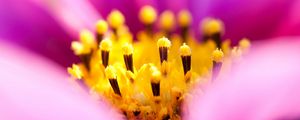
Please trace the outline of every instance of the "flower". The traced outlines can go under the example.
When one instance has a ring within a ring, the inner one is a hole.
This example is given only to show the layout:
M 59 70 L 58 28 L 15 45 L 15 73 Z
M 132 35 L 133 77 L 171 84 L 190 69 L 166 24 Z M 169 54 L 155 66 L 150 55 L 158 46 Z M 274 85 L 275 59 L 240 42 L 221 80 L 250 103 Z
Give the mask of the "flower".
M 249 53 L 249 39 L 242 39 L 236 47 L 230 48 L 230 40 L 222 41 L 221 37 L 224 33 L 224 25 L 222 21 L 225 21 L 225 25 L 235 26 L 235 29 L 240 27 L 238 34 L 231 28 L 226 32 L 225 37 L 232 38 L 233 43 L 243 37 L 248 35 L 244 35 L 242 30 L 247 30 L 250 38 L 266 38 L 270 36 L 286 35 L 291 33 L 274 29 L 275 35 L 268 27 L 276 28 L 272 25 L 279 21 L 266 21 L 268 31 L 262 29 L 258 30 L 253 30 L 255 34 L 249 32 L 253 26 L 245 26 L 245 24 L 229 23 L 233 21 L 227 21 L 225 16 L 215 14 L 207 15 L 211 17 L 204 20 L 201 25 L 201 34 L 204 44 L 200 45 L 197 42 L 199 31 L 191 29 L 198 27 L 199 19 L 203 19 L 203 16 L 197 17 L 192 10 L 196 2 L 190 1 L 191 6 L 173 10 L 164 10 L 153 8 L 149 4 L 136 7 L 135 13 L 141 9 L 142 12 L 133 17 L 126 15 L 124 18 L 122 11 L 114 10 L 107 16 L 108 24 L 104 20 L 99 20 L 95 26 L 96 20 L 101 18 L 93 8 L 89 2 L 79 0 L 75 2 L 69 0 L 57 1 L 41 1 L 31 0 L 22 2 L 32 7 L 23 7 L 26 9 L 37 9 L 43 11 L 40 13 L 48 18 L 51 15 L 50 21 L 55 24 L 43 23 L 39 25 L 55 27 L 52 29 L 41 29 L 47 31 L 41 34 L 36 32 L 32 35 L 25 32 L 28 30 L 39 31 L 30 26 L 21 32 L 16 32 L 21 35 L 3 34 L 12 28 L 19 28 L 20 25 L 7 27 L 0 37 L 7 38 L 10 40 L 26 40 L 21 44 L 30 46 L 42 53 L 44 49 L 48 50 L 49 47 L 58 51 L 52 53 L 63 53 L 66 45 L 60 40 L 67 40 L 69 44 L 77 55 L 81 58 L 81 63 L 73 65 L 68 71 L 71 75 L 91 88 L 91 92 L 104 96 L 129 118 L 141 118 L 145 119 L 153 117 L 157 117 L 165 119 L 172 118 L 181 118 L 181 111 L 180 107 L 184 99 L 187 92 L 197 83 L 205 81 L 209 81 L 211 75 L 213 82 L 225 72 L 224 68 L 231 69 L 231 63 L 236 64 L 240 62 L 243 55 Z M 57 54 L 53 54 L 52 58 L 64 65 L 69 64 L 71 55 L 67 57 L 62 54 L 62 58 L 69 58 L 67 63 Z M 37 45 L 27 42 L 26 39 L 36 40 L 45 39 L 48 41 L 46 45 L 42 46 Z M 298 23 L 288 18 L 298 19 L 292 14 L 285 19 L 291 22 L 286 29 L 294 29 L 293 25 Z M 127 26 L 123 24 L 128 22 L 128 17 L 131 18 L 129 22 L 140 20 L 144 28 L 136 24 Z M 4 24 L 11 20 L 16 20 L 14 15 L 8 15 L 4 14 Z M 293 2 L 286 2 L 276 1 L 276 4 L 284 3 L 284 7 L 291 6 Z M 80 34 L 80 41 L 70 44 L 70 39 L 77 39 L 76 34 Z M 54 41 L 58 41 L 59 45 L 63 44 L 64 48 L 60 49 L 56 44 L 50 44 Z M 157 18 L 159 29 L 153 29 Z M 174 24 L 176 24 L 178 30 L 173 36 Z M 185 3 L 185 1 L 172 2 L 173 5 Z M 269 2 L 253 2 L 264 5 Z M 7 8 L 15 7 L 15 4 L 9 4 Z M 82 16 L 73 14 L 78 12 L 83 14 Z M 107 32 L 108 26 L 109 25 L 112 32 Z M 133 38 L 140 41 L 132 43 Z M 89 29 L 78 32 L 82 28 Z M 61 32 L 59 34 L 55 33 L 57 29 Z M 42 19 L 44 17 L 36 16 L 36 18 Z M 174 22 L 175 17 L 179 22 Z M 66 54 L 71 53 L 67 49 Z M 195 64 L 195 62 L 201 62 L 201 64 Z M 83 12 L 77 9 L 82 8 Z M 131 14 L 129 11 L 124 14 Z M 136 36 L 130 33 L 131 30 Z M 20 14 L 17 9 L 16 14 Z M 41 11 L 36 11 L 33 13 L 38 13 Z M 157 15 L 157 11 L 162 14 Z M 179 54 L 175 50 L 180 50 Z M 244 10 L 240 7 L 236 7 L 239 9 Z M 35 27 L 39 29 L 44 27 Z M 160 105 L 166 106 L 161 108 Z M 109 9 L 109 5 L 105 8 Z M 208 72 L 212 69 L 212 73 Z M 205 5 L 210 2 L 205 2 Z M 24 28 L 22 23 L 21 28 Z M 195 23 L 198 25 L 191 25 Z

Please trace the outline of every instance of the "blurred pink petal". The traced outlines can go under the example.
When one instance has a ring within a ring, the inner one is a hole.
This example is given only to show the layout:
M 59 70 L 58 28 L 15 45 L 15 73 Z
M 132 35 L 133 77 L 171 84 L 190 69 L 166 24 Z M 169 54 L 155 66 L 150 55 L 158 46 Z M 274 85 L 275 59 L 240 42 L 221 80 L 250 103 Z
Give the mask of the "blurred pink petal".
M 300 1 L 295 1 L 291 6 L 288 13 L 284 16 L 282 21 L 280 25 L 277 30 L 278 31 L 273 34 L 277 35 L 294 36 L 298 36 L 300 33 L 300 13 L 299 15 L 300 7 Z
M 6 43 L 0 42 L 0 71 L 1 75 L 0 86 L 0 120 L 18 120 L 22 119 L 27 120 L 97 120 L 120 119 L 120 115 L 109 105 L 103 102 L 104 101 L 97 102 L 91 98 L 89 94 L 78 87 L 74 81 L 68 80 L 68 76 L 64 68 L 46 59 L 30 53 L 23 49 L 10 45 Z
M 90 4 L 90 3 L 84 0 L 57 0 L 53 1 L 47 0 L 11 0 L 7 1 L 3 0 L 0 3 L 0 38 L 6 38 L 2 39 L 27 48 L 35 52 L 46 56 L 47 57 L 64 66 L 69 66 L 72 62 L 77 61 L 70 48 L 71 41 L 78 38 L 78 33 L 81 29 L 85 28 L 94 29 L 94 25 L 96 21 L 100 17 L 99 15 Z
M 188 104 L 187 108 L 186 119 L 191 120 L 257 120 L 280 119 L 293 119 L 300 118 L 300 73 L 299 75 L 300 68 L 299 64 L 300 58 L 300 43 L 299 38 L 280 38 L 271 43 L 256 43 L 257 47 L 251 49 L 253 52 L 249 54 L 239 66 L 237 66 L 233 73 L 229 75 L 226 79 L 221 79 L 210 86 L 205 91 L 203 95 L 199 94 L 194 94 L 191 103 L 186 103 Z
M 100 19 L 100 16 L 90 3 L 86 0 L 30 0 L 33 1 L 48 11 L 58 22 L 59 23 L 72 35 L 77 37 L 78 36 L 78 32 L 83 29 L 87 29 L 94 30 L 96 21 Z

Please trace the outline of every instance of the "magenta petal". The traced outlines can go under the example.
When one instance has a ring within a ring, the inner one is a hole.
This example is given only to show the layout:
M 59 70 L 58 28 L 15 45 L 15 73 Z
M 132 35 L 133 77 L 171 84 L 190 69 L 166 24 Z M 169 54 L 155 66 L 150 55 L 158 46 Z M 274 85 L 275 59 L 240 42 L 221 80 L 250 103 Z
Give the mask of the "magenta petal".
M 87 1 L 81 0 L 14 0 L 7 1 L 0 1 L 0 37 L 5 38 L 11 42 L 18 45 L 25 47 L 29 49 L 45 56 L 64 66 L 70 66 L 71 63 L 75 61 L 75 57 L 70 49 L 70 44 L 72 40 L 78 39 L 78 31 L 84 28 L 94 29 L 94 25 L 96 21 L 99 17 L 91 5 Z
M 0 71 L 1 75 L 0 86 L 0 120 L 18 120 L 22 119 L 27 120 L 96 120 L 121 119 L 120 115 L 112 108 L 104 102 L 97 102 L 90 97 L 87 93 L 78 87 L 74 81 L 68 79 L 65 69 L 52 62 L 51 62 L 46 59 L 27 52 L 26 50 L 11 46 L 2 42 L 0 45 Z
M 49 58 L 60 64 L 65 66 L 69 66 L 75 59 L 75 57 L 70 49 L 70 42 L 72 41 L 72 37 L 64 30 L 61 25 L 55 21 L 49 13 L 42 8 L 31 2 L 27 0 L 11 0 L 7 1 L 0 1 L 0 37 L 6 39 L 1 39 L 2 42 L 4 40 L 12 43 L 26 48 Z
M 255 120 L 278 119 L 292 119 L 300 118 L 300 86 L 299 88 L 300 80 L 300 76 L 299 72 L 300 70 L 299 64 L 300 58 L 299 50 L 300 52 L 300 45 L 299 38 L 283 38 L 279 39 L 276 39 L 274 43 L 268 43 L 251 49 L 253 52 L 247 57 L 244 60 L 226 79 L 221 79 L 217 81 L 207 89 L 203 95 L 194 94 L 192 99 L 188 106 L 188 110 L 186 114 L 187 119 L 196 120 Z M 294 41 L 292 42 L 285 42 L 287 41 Z
M 226 29 L 225 34 L 225 38 L 231 38 L 234 42 L 244 37 L 248 37 L 251 39 L 258 40 L 265 39 L 278 36 L 273 36 L 273 34 L 279 25 L 282 23 L 285 16 L 289 11 L 291 6 L 296 2 L 294 1 L 270 0 L 242 0 L 244 1 L 236 0 L 229 0 L 225 1 L 221 0 L 200 0 L 202 1 L 196 0 L 192 0 L 190 3 L 190 8 L 195 19 L 195 21 L 199 21 L 205 17 L 209 16 L 218 18 L 224 21 Z M 197 29 L 197 26 L 194 27 Z
M 99 14 L 97 12 L 92 5 L 88 1 L 84 0 L 30 0 L 32 1 L 44 9 L 51 14 L 54 19 L 62 26 L 63 26 L 66 31 L 73 36 L 77 37 L 78 36 L 78 32 L 83 29 L 87 29 L 94 30 L 95 28 L 95 24 L 100 18 Z
M 291 6 L 288 13 L 285 15 L 281 23 L 277 29 L 277 32 L 274 33 L 274 36 L 284 36 L 282 35 L 289 36 L 299 36 L 300 34 L 300 13 L 299 15 L 300 7 L 300 1 L 295 1 Z

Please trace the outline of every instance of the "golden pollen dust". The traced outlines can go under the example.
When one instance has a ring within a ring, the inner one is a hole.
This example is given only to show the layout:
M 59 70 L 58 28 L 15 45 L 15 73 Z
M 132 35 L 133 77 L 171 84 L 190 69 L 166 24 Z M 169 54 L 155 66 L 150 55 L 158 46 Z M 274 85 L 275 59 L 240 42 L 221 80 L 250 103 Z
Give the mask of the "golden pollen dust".
M 224 33 L 224 25 L 221 20 L 213 18 L 206 18 L 200 25 L 202 36 L 202 40 L 198 40 L 191 28 L 192 20 L 192 16 L 188 10 L 183 10 L 176 14 L 169 10 L 164 11 L 159 14 L 152 6 L 144 6 L 139 13 L 139 18 L 144 27 L 135 35 L 129 31 L 130 27 L 125 24 L 125 17 L 120 11 L 116 10 L 111 11 L 106 20 L 99 20 L 95 25 L 95 33 L 88 30 L 82 30 L 79 37 L 79 41 L 73 41 L 71 47 L 76 55 L 81 58 L 81 62 L 75 64 L 67 70 L 75 80 L 82 80 L 89 89 L 94 93 L 105 98 L 114 106 L 120 110 L 128 119 L 133 120 L 137 119 L 142 120 L 156 119 L 159 120 L 179 120 L 183 117 L 182 104 L 189 96 L 189 92 L 195 85 L 213 81 L 219 78 L 230 69 L 232 63 L 236 64 L 244 54 L 246 54 L 250 46 L 250 41 L 244 37 L 237 46 L 231 47 L 230 40 L 225 40 L 222 38 Z M 159 27 L 155 27 L 156 21 Z M 159 29 L 157 32 L 154 28 Z

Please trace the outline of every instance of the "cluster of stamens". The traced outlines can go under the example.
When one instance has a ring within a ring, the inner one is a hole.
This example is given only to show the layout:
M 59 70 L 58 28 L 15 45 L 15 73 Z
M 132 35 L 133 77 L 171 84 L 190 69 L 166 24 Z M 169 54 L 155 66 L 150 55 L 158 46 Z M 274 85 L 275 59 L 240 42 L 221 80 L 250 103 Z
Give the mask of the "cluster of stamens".
M 245 39 L 241 40 L 239 44 L 231 49 L 230 40 L 223 42 L 222 37 L 224 33 L 224 28 L 223 24 L 220 20 L 212 18 L 205 19 L 201 25 L 201 29 L 203 36 L 202 42 L 196 38 L 190 27 L 193 18 L 187 10 L 180 11 L 177 15 L 177 24 L 175 21 L 176 18 L 174 13 L 167 10 L 158 15 L 155 9 L 150 6 L 144 6 L 140 12 L 139 17 L 145 28 L 136 34 L 137 40 L 133 40 L 133 35 L 125 24 L 125 19 L 122 13 L 118 10 L 114 10 L 108 15 L 107 20 L 99 20 L 96 24 L 96 34 L 84 29 L 80 34 L 80 41 L 75 41 L 71 44 L 75 54 L 81 58 L 81 63 L 75 64 L 67 70 L 76 80 L 82 80 L 91 91 L 96 94 L 105 98 L 122 112 L 129 119 L 140 119 L 145 120 L 152 119 L 163 120 L 172 119 L 176 120 L 181 119 L 182 114 L 181 109 L 181 105 L 188 93 L 195 85 L 210 82 L 217 79 L 220 75 L 223 69 L 228 70 L 228 66 L 239 61 L 244 53 L 245 54 L 250 46 L 249 40 Z M 160 30 L 156 33 L 154 29 L 157 17 Z M 178 24 L 179 34 L 173 31 Z

